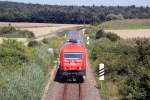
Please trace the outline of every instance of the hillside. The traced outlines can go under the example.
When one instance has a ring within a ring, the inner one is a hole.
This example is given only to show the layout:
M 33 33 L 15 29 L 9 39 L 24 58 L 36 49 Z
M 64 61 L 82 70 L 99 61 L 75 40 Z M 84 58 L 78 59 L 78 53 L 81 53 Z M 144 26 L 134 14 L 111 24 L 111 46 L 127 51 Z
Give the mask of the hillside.
M 150 18 L 150 7 L 140 7 L 132 6 L 124 7 L 118 6 L 114 7 L 110 6 L 111 7 L 99 6 L 67 6 L 49 5 L 31 4 L 18 3 L 12 2 L 8 2 L 0 1 L 0 21 L 4 21 L 23 22 L 40 22 L 63 23 L 94 23 L 92 24 L 98 23 L 101 21 L 103 21 L 115 19 L 122 19 L 141 18 Z

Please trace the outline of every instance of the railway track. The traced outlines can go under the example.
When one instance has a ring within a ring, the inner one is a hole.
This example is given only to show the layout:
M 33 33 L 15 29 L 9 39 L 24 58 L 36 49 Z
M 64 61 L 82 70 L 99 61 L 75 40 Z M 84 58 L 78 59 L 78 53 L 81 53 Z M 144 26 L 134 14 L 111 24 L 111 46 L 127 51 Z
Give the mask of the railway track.
M 81 83 L 73 84 L 65 83 L 64 86 L 64 88 L 62 100 L 82 100 L 83 95 L 82 92 L 82 87 Z

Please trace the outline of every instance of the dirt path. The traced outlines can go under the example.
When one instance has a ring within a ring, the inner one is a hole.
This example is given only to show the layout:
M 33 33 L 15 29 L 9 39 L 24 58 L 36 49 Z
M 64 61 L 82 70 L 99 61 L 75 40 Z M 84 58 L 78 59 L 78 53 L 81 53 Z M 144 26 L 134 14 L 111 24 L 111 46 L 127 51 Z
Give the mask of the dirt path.
M 86 72 L 87 70 L 86 74 L 87 72 L 86 78 L 84 82 L 85 83 L 81 83 L 82 93 L 82 100 L 100 100 L 100 96 L 99 91 L 96 87 L 96 83 L 95 79 L 93 75 L 92 69 L 89 67 L 91 67 L 88 57 L 87 60 L 87 68 Z M 57 69 L 55 80 L 53 80 L 49 87 L 47 94 L 46 94 L 44 99 L 42 100 L 61 100 L 63 99 L 63 95 L 65 86 L 65 83 L 64 83 L 57 81 L 57 77 L 59 77 L 59 72 Z M 66 88 L 70 88 L 68 89 L 69 93 L 67 92 L 69 96 L 67 96 L 67 100 L 68 100 L 69 97 L 69 100 L 75 100 L 76 96 L 74 96 L 78 94 L 78 91 L 76 91 L 77 89 L 77 83 L 71 83 L 73 84 L 68 84 L 70 85 Z

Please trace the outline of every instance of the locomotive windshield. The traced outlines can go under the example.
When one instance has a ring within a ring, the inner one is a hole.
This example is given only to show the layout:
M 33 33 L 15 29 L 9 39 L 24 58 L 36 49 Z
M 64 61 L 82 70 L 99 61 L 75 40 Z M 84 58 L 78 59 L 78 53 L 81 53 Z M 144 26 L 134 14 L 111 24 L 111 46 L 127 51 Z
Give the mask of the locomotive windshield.
M 81 59 L 82 57 L 82 53 L 78 52 L 65 52 L 64 54 L 64 58 L 67 59 Z

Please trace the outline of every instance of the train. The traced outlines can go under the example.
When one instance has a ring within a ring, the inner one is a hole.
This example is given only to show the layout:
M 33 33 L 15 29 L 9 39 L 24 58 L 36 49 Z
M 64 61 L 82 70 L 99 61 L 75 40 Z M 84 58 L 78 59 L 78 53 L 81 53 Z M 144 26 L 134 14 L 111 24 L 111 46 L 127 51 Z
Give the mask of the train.
M 83 82 L 86 75 L 86 51 L 82 37 L 81 32 L 82 31 L 77 30 L 75 31 L 71 31 L 66 35 L 66 39 L 65 42 L 61 48 L 59 54 L 59 67 L 61 74 L 62 79 L 65 80 L 69 78 L 74 78 L 79 81 L 82 81 Z

